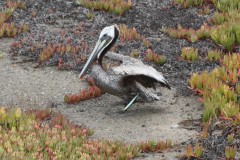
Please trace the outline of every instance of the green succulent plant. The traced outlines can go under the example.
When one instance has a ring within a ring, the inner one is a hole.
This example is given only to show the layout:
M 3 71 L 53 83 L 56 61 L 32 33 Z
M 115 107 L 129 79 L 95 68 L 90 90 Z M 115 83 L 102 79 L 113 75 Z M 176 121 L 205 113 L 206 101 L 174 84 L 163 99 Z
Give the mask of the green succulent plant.
M 181 55 L 182 59 L 190 61 L 197 61 L 198 59 L 198 49 L 197 49 L 190 47 L 185 47 L 183 48 L 182 49 L 182 54 Z
M 125 12 L 132 7 L 132 3 L 131 0 L 128 0 L 127 2 L 123 0 L 76 0 L 77 4 L 79 4 L 87 8 L 97 10 L 102 10 L 110 12 L 118 15 L 122 15 Z
M 209 61 L 219 61 L 221 57 L 222 53 L 220 51 L 216 50 L 209 50 L 208 53 L 208 57 Z
M 190 79 L 189 82 L 190 87 L 194 90 L 199 94 L 203 96 L 204 111 L 203 112 L 203 121 L 206 122 L 212 118 L 221 115 L 228 118 L 231 118 L 235 116 L 239 116 L 240 109 L 238 99 L 239 88 L 238 79 L 240 67 L 240 61 L 239 63 L 240 55 L 238 54 L 232 54 L 230 55 L 225 55 L 222 59 L 221 67 L 216 68 L 211 72 L 204 72 L 200 74 L 196 73 L 193 74 Z M 235 85 L 235 89 L 231 88 Z
M 235 159 L 236 158 L 237 148 L 236 146 L 230 147 L 232 146 L 226 146 L 225 151 L 225 155 L 227 160 Z

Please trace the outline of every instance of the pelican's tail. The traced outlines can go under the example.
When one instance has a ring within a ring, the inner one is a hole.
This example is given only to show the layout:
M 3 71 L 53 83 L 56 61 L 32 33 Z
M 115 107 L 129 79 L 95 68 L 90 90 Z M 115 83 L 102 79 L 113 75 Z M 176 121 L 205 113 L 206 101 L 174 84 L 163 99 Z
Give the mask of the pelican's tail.
M 140 83 L 136 82 L 136 86 L 139 91 L 139 95 L 140 93 L 138 100 L 141 101 L 149 101 L 149 102 L 151 101 L 160 100 L 160 97 L 156 94 L 154 93 L 150 90 L 141 85 Z
M 166 81 L 165 77 L 163 82 L 160 82 L 162 86 L 166 87 L 171 90 L 171 87 L 167 80 Z

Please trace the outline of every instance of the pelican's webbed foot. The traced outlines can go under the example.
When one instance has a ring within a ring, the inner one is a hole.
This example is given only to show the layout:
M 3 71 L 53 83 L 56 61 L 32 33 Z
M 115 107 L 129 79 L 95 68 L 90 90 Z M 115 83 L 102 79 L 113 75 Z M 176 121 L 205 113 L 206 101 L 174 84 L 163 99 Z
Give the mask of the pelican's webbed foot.
M 139 95 L 139 93 L 137 93 L 137 94 L 127 105 L 123 110 L 124 111 L 125 111 L 131 107 L 136 100 Z

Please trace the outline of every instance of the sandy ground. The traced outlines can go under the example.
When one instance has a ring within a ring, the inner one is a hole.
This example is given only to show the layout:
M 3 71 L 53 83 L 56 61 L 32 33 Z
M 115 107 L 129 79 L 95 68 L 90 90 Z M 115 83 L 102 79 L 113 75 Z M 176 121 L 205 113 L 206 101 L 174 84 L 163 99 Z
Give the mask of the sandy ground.
M 148 140 L 163 140 L 170 139 L 175 143 L 181 143 L 193 138 L 197 135 L 197 131 L 193 130 L 188 130 L 181 127 L 179 123 L 185 120 L 197 119 L 200 118 L 201 112 L 201 105 L 196 101 L 196 97 L 182 97 L 177 95 L 175 89 L 170 90 L 163 88 L 159 88 L 163 95 L 161 101 L 150 103 L 137 103 L 127 111 L 123 113 L 122 110 L 124 106 L 121 99 L 108 94 L 106 94 L 98 98 L 86 101 L 76 105 L 69 105 L 64 103 L 63 100 L 64 95 L 68 93 L 76 93 L 80 90 L 87 87 L 87 83 L 78 79 L 78 74 L 72 71 L 58 71 L 56 67 L 33 68 L 34 63 L 15 63 L 11 61 L 8 55 L 8 47 L 7 47 L 11 40 L 5 39 L 0 44 L 0 55 L 2 55 L 0 59 L 0 106 L 19 106 L 23 108 L 29 107 L 39 109 L 41 108 L 52 107 L 65 115 L 72 121 L 77 124 L 86 126 L 94 130 L 94 134 L 92 138 L 102 139 L 121 140 L 127 142 L 138 142 Z M 144 157 L 139 159 L 164 159 L 169 153 L 163 158 L 161 154 Z

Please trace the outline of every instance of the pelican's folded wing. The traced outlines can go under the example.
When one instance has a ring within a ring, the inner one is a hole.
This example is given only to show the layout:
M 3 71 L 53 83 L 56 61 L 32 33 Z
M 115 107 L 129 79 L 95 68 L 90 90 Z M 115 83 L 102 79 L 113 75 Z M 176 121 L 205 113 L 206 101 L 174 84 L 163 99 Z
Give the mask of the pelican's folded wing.
M 108 52 L 105 56 L 111 59 L 120 61 L 124 62 L 121 64 L 126 65 L 131 64 L 144 65 L 143 62 L 137 59 L 127 56 L 121 55 L 123 54 L 119 54 L 112 52 Z
M 150 66 L 146 65 L 141 61 L 137 59 L 131 57 L 118 54 L 112 52 L 108 52 L 108 54 L 106 54 L 107 57 L 114 60 L 118 60 L 122 61 L 122 64 L 116 67 L 111 68 L 111 72 L 114 74 L 118 74 L 123 75 L 127 78 L 129 75 L 129 77 L 138 76 L 144 76 L 149 77 L 159 82 L 164 85 L 170 89 L 171 88 L 169 84 L 165 78 L 163 77 L 162 73 L 158 72 L 157 70 Z

